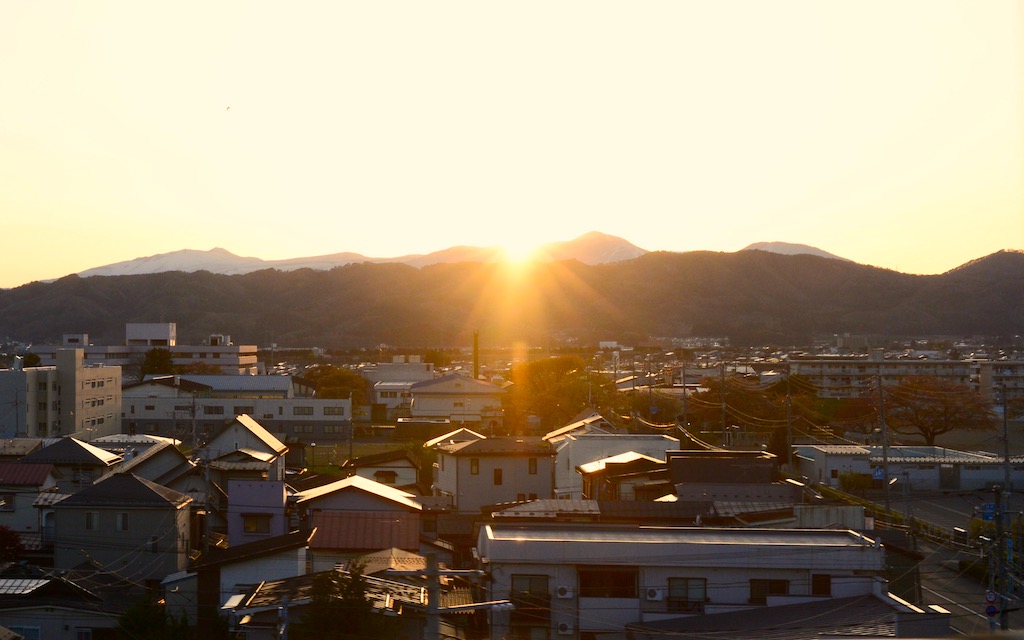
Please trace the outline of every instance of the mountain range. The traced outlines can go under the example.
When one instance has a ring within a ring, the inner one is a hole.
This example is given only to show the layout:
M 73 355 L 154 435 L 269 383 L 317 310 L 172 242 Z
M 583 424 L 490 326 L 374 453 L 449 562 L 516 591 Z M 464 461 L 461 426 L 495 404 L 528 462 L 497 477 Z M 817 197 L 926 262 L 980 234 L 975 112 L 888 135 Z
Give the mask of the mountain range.
M 633 258 L 589 264 L 578 259 L 554 259 L 532 263 L 515 277 L 496 261 L 437 262 L 420 267 L 394 262 L 354 262 L 326 270 L 269 268 L 231 276 L 206 270 L 85 277 L 76 275 L 0 291 L 0 336 L 23 342 L 59 343 L 63 333 L 86 333 L 95 344 L 120 344 L 126 322 L 176 322 L 180 344 L 198 344 L 211 334 L 229 334 L 237 344 L 339 347 L 375 347 L 382 343 L 415 347 L 446 347 L 469 344 L 477 331 L 483 344 L 504 346 L 519 342 L 535 345 L 594 344 L 603 339 L 639 344 L 666 338 L 696 336 L 727 337 L 736 345 L 808 345 L 815 336 L 849 333 L 882 336 L 995 336 L 1009 339 L 1024 333 L 1024 251 L 1000 251 L 939 275 L 912 275 L 818 255 L 784 255 L 759 249 L 734 252 L 644 252 Z M 618 242 L 604 247 L 613 254 Z
M 358 253 L 346 252 L 319 256 L 274 260 L 239 256 L 219 247 L 207 251 L 186 249 L 91 268 L 76 274 L 82 277 L 136 275 L 174 271 L 191 272 L 201 271 L 229 275 L 239 275 L 266 269 L 289 271 L 304 269 L 327 270 L 353 263 L 397 263 L 419 268 L 436 264 L 468 262 L 499 262 L 505 255 L 500 247 L 457 246 L 426 254 L 414 254 L 390 258 L 370 257 Z M 542 244 L 534 254 L 535 259 L 546 261 L 575 260 L 588 265 L 606 264 L 634 259 L 649 252 L 621 238 L 594 231 L 569 241 Z M 743 250 L 760 250 L 787 255 L 807 254 L 830 258 L 843 259 L 817 248 L 806 245 L 780 242 L 763 242 L 750 245 Z

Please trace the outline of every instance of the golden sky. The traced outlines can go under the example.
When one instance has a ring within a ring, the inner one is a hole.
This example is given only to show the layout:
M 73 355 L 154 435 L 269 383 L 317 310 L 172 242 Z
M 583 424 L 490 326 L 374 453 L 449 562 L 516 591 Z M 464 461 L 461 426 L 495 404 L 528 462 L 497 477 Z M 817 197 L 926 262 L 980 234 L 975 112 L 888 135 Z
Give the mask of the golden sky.
M 0 288 L 60 276 L 105 264 L 181 249 L 225 248 L 237 254 L 275 259 L 353 251 L 379 258 L 457 246 L 568 240 L 592 230 L 622 237 L 645 249 L 734 251 L 759 240 L 805 243 L 859 262 L 911 273 L 939 273 L 1002 248 L 1024 249 L 1024 9 L 1018 0 L 530 2 L 74 2 L 0 3 L 0 205 L 5 239 Z

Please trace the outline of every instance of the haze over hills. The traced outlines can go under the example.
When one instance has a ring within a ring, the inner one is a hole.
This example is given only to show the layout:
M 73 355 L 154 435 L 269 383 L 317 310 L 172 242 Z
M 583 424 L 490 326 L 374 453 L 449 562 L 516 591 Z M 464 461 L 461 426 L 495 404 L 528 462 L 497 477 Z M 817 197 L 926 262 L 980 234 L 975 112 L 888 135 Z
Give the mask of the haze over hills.
M 788 255 L 752 250 L 734 252 L 652 252 L 614 263 L 586 264 L 577 260 L 536 262 L 511 279 L 507 268 L 495 262 L 437 263 L 419 268 L 405 264 L 360 262 L 324 270 L 283 271 L 274 269 L 236 275 L 173 272 L 101 277 L 67 276 L 51 283 L 37 282 L 0 292 L 0 335 L 24 342 L 58 343 L 63 333 L 87 333 L 96 344 L 117 344 L 123 339 L 125 322 L 177 322 L 179 342 L 196 344 L 213 333 L 229 334 L 239 344 L 339 347 L 374 347 L 382 343 L 430 348 L 471 344 L 475 330 L 488 345 L 595 344 L 602 339 L 642 345 L 653 339 L 694 336 L 727 337 L 736 345 L 809 344 L 813 336 L 847 333 L 886 336 L 1009 336 L 1024 335 L 1024 251 L 1000 251 L 941 275 L 915 275 L 811 255 Z
M 355 263 L 399 263 L 419 268 L 442 263 L 477 262 L 495 262 L 504 258 L 500 247 L 457 246 L 426 254 L 415 254 L 389 258 L 371 257 L 352 252 L 277 260 L 265 260 L 260 258 L 239 256 L 221 248 L 215 248 L 207 251 L 187 249 L 90 268 L 77 274 L 81 277 L 135 275 L 179 271 L 187 272 L 204 271 L 227 275 L 239 275 L 270 268 L 288 271 L 306 268 L 324 270 Z M 597 232 L 590 232 L 570 241 L 546 243 L 540 246 L 535 254 L 538 259 L 554 261 L 575 260 L 588 265 L 608 264 L 634 259 L 649 252 L 621 238 Z M 805 254 L 845 260 L 820 249 L 806 245 L 777 242 L 764 242 L 750 245 L 743 250 L 760 250 L 787 255 Z

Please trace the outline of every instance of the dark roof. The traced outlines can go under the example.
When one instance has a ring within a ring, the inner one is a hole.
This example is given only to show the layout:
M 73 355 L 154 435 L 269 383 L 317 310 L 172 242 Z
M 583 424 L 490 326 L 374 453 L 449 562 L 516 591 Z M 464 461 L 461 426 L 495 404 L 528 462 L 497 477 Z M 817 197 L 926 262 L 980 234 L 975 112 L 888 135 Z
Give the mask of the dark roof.
M 762 607 L 725 613 L 683 617 L 626 626 L 630 637 L 638 640 L 661 639 L 667 636 L 678 638 L 727 638 L 741 640 L 757 640 L 765 638 L 792 640 L 809 640 L 827 636 L 840 635 L 844 636 L 893 637 L 895 632 L 896 609 L 881 599 L 871 594 L 844 598 L 824 598 L 797 604 Z
M 106 506 L 122 506 L 132 508 L 156 508 L 172 506 L 176 508 L 188 504 L 192 500 L 189 496 L 128 473 L 118 473 L 87 487 L 57 504 L 61 507 Z
M 398 512 L 374 511 L 315 511 L 312 515 L 312 523 L 320 533 L 310 546 L 316 549 L 333 549 L 371 551 L 392 547 L 415 551 L 419 546 L 420 519 L 417 514 L 405 514 Z
M 50 464 L 0 463 L 0 485 L 37 487 L 43 484 L 49 475 L 54 472 L 54 467 Z
M 412 457 L 410 453 L 406 450 L 392 450 L 358 457 L 343 464 L 341 468 L 350 467 L 348 468 L 371 467 L 376 466 L 393 461 L 409 461 L 413 467 L 418 469 L 420 466 L 419 461 Z
M 233 546 L 226 549 L 214 549 L 202 557 L 191 569 L 200 570 L 211 567 L 246 561 L 257 557 L 270 555 L 288 550 L 301 548 L 307 546 L 317 533 L 316 527 L 309 530 L 297 530 L 283 535 Z
M 119 461 L 122 457 L 105 450 L 69 436 L 62 438 L 50 445 L 35 451 L 23 457 L 20 462 L 25 463 L 38 463 L 60 465 L 60 464 L 104 466 L 109 466 Z
M 438 446 L 439 450 L 457 456 L 480 456 L 493 455 L 510 456 L 514 455 L 521 456 L 552 456 L 555 452 L 550 444 L 538 437 L 521 436 L 504 438 L 500 437 L 481 440 L 473 440 Z
M 416 382 L 410 386 L 410 391 L 417 393 L 432 393 L 431 387 L 440 387 L 440 393 L 449 394 L 450 392 L 444 390 L 450 382 L 464 383 L 465 387 L 458 390 L 458 394 L 482 394 L 491 395 L 504 392 L 502 388 L 489 382 L 474 379 L 457 373 L 453 373 L 436 378 Z
M 14 438 L 0 440 L 0 457 L 15 459 L 19 459 L 39 449 L 43 446 L 43 440 L 39 438 Z
M 195 393 L 208 392 L 213 388 L 209 385 L 200 383 L 185 378 L 181 376 L 171 375 L 166 375 L 148 378 L 142 381 L 126 385 L 124 385 L 123 390 L 130 389 L 142 386 L 148 386 L 157 385 L 172 388 L 176 388 L 189 393 Z

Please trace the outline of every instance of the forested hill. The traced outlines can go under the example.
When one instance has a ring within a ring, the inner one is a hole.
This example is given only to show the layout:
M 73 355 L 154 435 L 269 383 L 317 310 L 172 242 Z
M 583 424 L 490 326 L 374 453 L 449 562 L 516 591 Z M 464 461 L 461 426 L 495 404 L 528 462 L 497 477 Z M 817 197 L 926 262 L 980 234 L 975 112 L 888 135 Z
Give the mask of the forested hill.
M 503 265 L 478 263 L 439 264 L 421 268 L 398 264 L 352 264 L 326 271 L 260 271 L 243 275 L 174 272 L 131 276 L 77 276 L 0 291 L 0 336 L 28 342 L 58 342 L 62 333 L 88 333 L 93 343 L 117 344 L 123 340 L 125 322 L 176 322 L 180 343 L 197 343 L 212 333 L 230 334 L 236 344 L 337 347 L 378 345 L 449 346 L 469 344 L 475 329 L 489 345 L 509 344 L 516 340 L 545 345 L 562 339 L 640 341 L 650 336 L 728 336 L 737 344 L 805 344 L 811 335 L 843 332 L 894 335 L 976 335 L 1007 336 L 1024 333 L 1024 253 L 1003 250 L 941 275 L 917 276 L 811 255 L 781 255 L 758 250 L 732 253 L 696 252 L 680 253 L 654 252 L 626 262 L 590 266 L 574 261 L 535 264 L 528 272 L 509 272 Z

